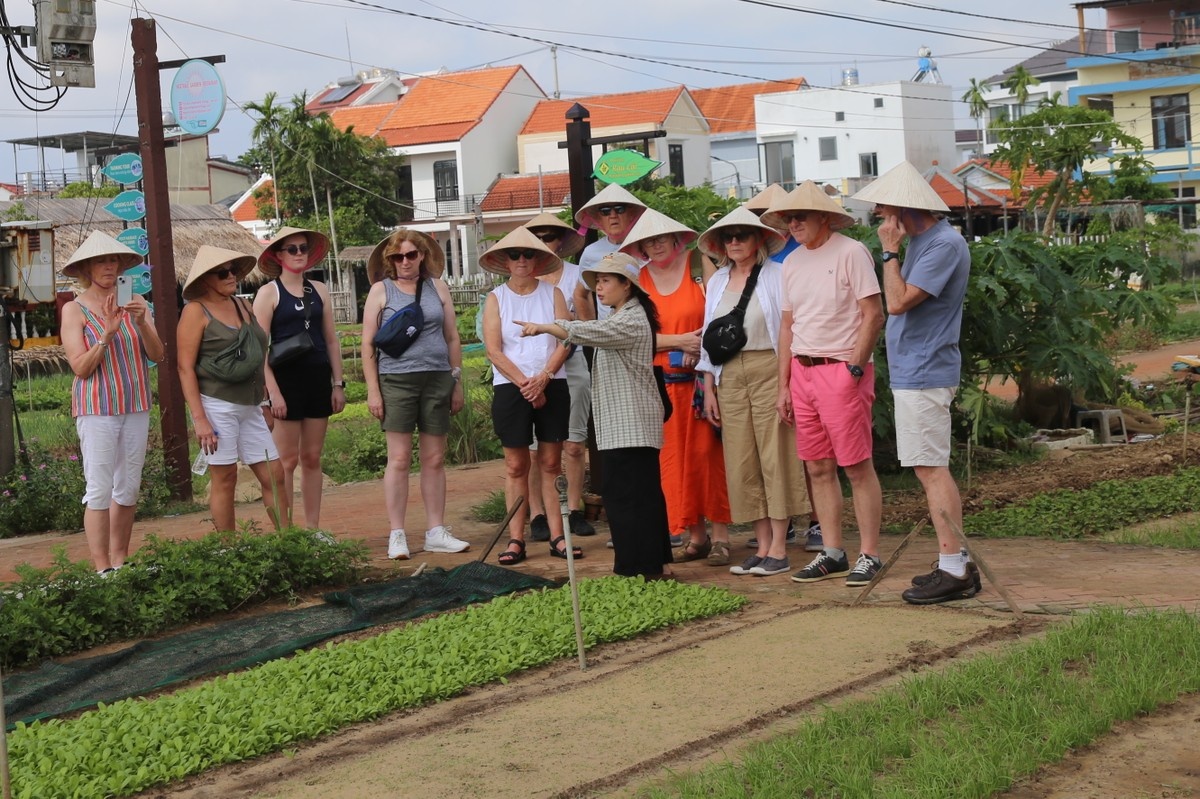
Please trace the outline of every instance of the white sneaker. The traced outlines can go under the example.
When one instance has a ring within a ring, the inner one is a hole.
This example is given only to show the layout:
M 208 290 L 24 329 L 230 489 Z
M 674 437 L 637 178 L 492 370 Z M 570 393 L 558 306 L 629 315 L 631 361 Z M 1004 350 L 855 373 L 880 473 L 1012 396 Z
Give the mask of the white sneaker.
M 424 551 L 434 553 L 458 553 L 467 550 L 471 545 L 467 542 L 453 537 L 446 526 L 440 525 L 428 531 L 425 536 Z
M 401 529 L 391 531 L 389 538 L 388 551 L 388 557 L 391 559 L 410 559 L 410 553 L 407 544 L 405 531 Z

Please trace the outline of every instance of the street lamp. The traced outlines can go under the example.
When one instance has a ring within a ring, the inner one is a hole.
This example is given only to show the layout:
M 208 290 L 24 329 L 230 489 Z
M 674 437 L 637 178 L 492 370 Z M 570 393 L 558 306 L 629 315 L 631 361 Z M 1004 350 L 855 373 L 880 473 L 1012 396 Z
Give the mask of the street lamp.
M 711 159 L 726 164 L 733 168 L 736 180 L 736 193 L 739 200 L 741 199 L 740 192 L 741 185 L 742 183 L 738 167 L 732 162 L 714 155 L 709 154 Z

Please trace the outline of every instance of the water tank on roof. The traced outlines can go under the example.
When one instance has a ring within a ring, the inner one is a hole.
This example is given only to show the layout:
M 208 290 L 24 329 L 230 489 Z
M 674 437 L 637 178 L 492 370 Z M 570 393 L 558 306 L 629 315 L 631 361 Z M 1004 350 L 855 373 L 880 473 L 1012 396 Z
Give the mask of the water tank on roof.
M 859 84 L 859 73 L 856 67 L 842 69 L 842 76 L 841 85 L 846 86 L 854 86 Z

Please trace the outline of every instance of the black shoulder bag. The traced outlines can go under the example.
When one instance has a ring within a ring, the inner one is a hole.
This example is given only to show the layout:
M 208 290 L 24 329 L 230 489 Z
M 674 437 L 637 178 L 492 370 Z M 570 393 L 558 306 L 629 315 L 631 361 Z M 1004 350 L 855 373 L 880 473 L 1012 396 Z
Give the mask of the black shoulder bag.
M 389 318 L 387 322 L 378 328 L 373 340 L 377 353 L 381 350 L 391 358 L 400 358 L 418 337 L 424 324 L 423 313 L 420 305 L 425 279 L 418 279 L 415 301 L 399 310 Z M 382 309 L 379 314 L 382 318 Z
M 747 339 L 744 327 L 745 312 L 756 285 L 758 277 L 763 265 L 759 263 L 753 268 L 747 280 L 738 303 L 730 313 L 713 319 L 704 332 L 702 339 L 702 345 L 708 355 L 709 361 L 715 365 L 721 365 L 729 361 L 745 346 Z
M 296 334 L 277 341 L 271 341 L 268 362 L 273 371 L 315 350 L 315 344 L 309 331 L 310 327 L 311 304 L 304 295 L 308 284 L 305 280 L 302 284 L 302 292 L 300 300 L 304 313 L 304 329 Z M 280 300 L 291 295 L 284 291 L 281 281 L 277 280 L 278 284 L 277 289 Z

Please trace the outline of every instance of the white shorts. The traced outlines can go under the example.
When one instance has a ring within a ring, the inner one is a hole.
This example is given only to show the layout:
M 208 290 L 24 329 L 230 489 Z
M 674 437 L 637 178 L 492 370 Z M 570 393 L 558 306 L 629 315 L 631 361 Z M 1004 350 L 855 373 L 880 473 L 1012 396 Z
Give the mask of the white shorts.
M 146 455 L 149 424 L 149 411 L 114 416 L 84 415 L 76 417 L 76 428 L 80 443 L 86 487 L 83 502 L 89 510 L 101 511 L 109 509 L 112 502 L 129 507 L 135 506 L 138 498 L 143 467 Z
M 916 390 L 893 389 L 898 458 L 902 466 L 909 467 L 917 466 L 944 467 L 949 465 L 951 449 L 951 418 L 950 407 L 958 388 L 933 388 Z
M 238 460 L 247 465 L 279 459 L 278 452 L 263 415 L 263 408 L 258 405 L 239 405 L 205 395 L 200 395 L 206 416 L 217 436 L 218 450 L 207 457 L 210 465 L 218 466 L 235 464 Z

